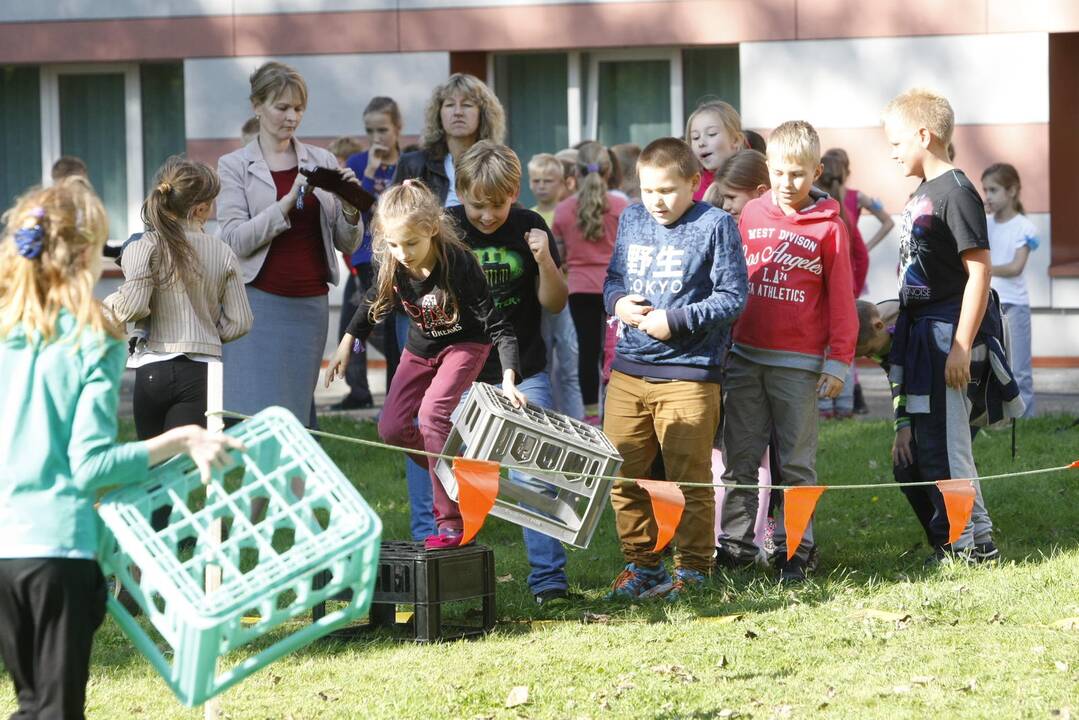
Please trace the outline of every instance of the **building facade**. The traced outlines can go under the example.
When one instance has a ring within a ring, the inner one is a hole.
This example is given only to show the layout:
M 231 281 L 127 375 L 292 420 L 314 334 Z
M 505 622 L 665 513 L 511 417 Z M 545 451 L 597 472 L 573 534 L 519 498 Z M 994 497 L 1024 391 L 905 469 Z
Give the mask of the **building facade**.
M 406 136 L 418 136 L 429 90 L 452 71 L 467 71 L 487 79 L 507 108 L 509 142 L 523 159 L 591 138 L 610 144 L 683 134 L 685 118 L 702 98 L 720 97 L 740 109 L 745 127 L 766 131 L 787 119 L 804 118 L 819 128 L 825 147 L 843 146 L 852 158 L 851 186 L 881 198 L 889 212 L 899 213 L 914 184 L 891 163 L 878 118 L 888 99 L 912 85 L 932 87 L 947 95 L 956 110 L 956 162 L 977 183 L 983 168 L 996 161 L 1012 162 L 1023 179 L 1023 202 L 1043 241 L 1026 268 L 1034 316 L 1035 355 L 1046 364 L 1079 360 L 1079 190 L 1068 172 L 1079 165 L 1079 6 L 1074 0 L 954 0 L 578 0 L 169 0 L 104 0 L 44 3 L 37 0 L 7 0 L 0 7 L 0 190 L 5 206 L 23 188 L 42 181 L 61 153 L 84 157 L 109 210 L 115 238 L 140 228 L 139 206 L 157 165 L 171 153 L 184 152 L 209 162 L 239 146 L 240 125 L 251 115 L 246 78 L 269 57 L 293 64 L 306 77 L 311 93 L 300 137 L 323 145 L 339 135 L 362 135 L 361 110 L 372 95 L 392 95 L 403 109 Z M 895 233 L 872 253 L 869 286 L 872 299 L 895 296 Z M 875 220 L 863 218 L 863 234 L 875 230 Z

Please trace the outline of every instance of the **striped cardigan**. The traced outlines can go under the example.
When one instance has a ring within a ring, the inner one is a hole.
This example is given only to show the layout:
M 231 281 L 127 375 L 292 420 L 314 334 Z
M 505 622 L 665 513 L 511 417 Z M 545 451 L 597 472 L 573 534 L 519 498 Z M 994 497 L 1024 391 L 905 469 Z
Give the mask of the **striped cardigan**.
M 200 232 L 188 231 L 187 240 L 195 249 L 201 268 L 200 276 L 186 287 L 174 281 L 163 287 L 155 284 L 154 275 L 161 261 L 157 237 L 150 231 L 125 249 L 121 262 L 126 281 L 103 301 L 106 308 L 119 322 L 145 321 L 139 324 L 148 332 L 146 346 L 150 351 L 192 353 L 221 357 L 221 344 L 244 336 L 252 327 L 253 317 L 240 274 L 238 261 L 232 249 L 218 238 Z

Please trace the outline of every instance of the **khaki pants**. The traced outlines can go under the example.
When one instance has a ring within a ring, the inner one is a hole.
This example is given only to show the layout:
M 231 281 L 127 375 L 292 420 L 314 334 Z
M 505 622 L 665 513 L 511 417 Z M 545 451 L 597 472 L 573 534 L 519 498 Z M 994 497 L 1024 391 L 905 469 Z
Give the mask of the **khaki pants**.
M 667 481 L 711 483 L 711 450 L 719 418 L 721 395 L 719 384 L 687 381 L 653 382 L 614 371 L 608 386 L 605 403 L 604 431 L 623 457 L 622 477 L 646 479 L 658 452 L 662 452 Z M 612 491 L 611 498 L 625 561 L 646 567 L 657 567 L 662 561 L 654 551 L 657 532 L 649 495 L 635 484 L 617 483 Z M 713 563 L 715 506 L 714 487 L 682 487 L 686 506 L 673 540 L 675 548 L 675 564 L 709 574 Z

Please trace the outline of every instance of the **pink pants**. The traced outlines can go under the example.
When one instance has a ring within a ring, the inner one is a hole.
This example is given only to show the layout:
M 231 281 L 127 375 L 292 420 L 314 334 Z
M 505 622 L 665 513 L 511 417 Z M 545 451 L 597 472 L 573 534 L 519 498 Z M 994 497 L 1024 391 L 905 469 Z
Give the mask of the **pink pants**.
M 759 491 L 758 510 L 754 525 L 755 529 L 755 545 L 763 548 L 769 510 L 770 488 L 762 487 Z M 716 502 L 715 521 L 715 533 L 717 540 L 722 533 L 721 518 L 726 488 L 719 487 L 715 489 Z M 723 452 L 717 449 L 712 450 L 712 470 L 713 482 L 722 482 L 722 477 L 725 467 Z M 758 472 L 758 483 L 762 485 L 771 485 L 771 480 L 769 451 L 766 447 Z
M 378 428 L 380 437 L 386 442 L 408 449 L 440 454 L 452 427 L 450 417 L 465 390 L 469 388 L 481 371 L 491 346 L 479 343 L 459 343 L 449 346 L 433 358 L 422 358 L 404 349 L 386 397 Z M 433 471 L 434 459 L 410 454 L 411 458 L 422 467 L 428 467 L 431 475 L 434 514 L 437 527 L 456 530 L 463 529 L 458 505 L 449 496 Z

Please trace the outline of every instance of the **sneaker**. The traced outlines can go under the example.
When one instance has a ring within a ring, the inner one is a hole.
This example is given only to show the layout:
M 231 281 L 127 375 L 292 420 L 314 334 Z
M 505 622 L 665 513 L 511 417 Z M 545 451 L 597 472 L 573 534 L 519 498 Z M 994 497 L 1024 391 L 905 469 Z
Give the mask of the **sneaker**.
M 756 566 L 762 566 L 767 567 L 768 563 L 768 556 L 763 549 L 758 548 L 754 555 L 748 556 L 734 553 L 724 546 L 717 546 L 716 551 L 715 565 L 717 569 L 741 571 L 751 569 Z
M 991 563 L 1000 561 L 1000 551 L 991 540 L 981 543 L 975 543 L 971 552 L 974 562 L 978 564 Z
M 819 546 L 814 545 L 810 551 L 806 563 L 806 570 L 811 573 L 816 571 L 819 565 L 820 559 L 820 555 Z
M 949 565 L 959 562 L 964 562 L 968 564 L 974 564 L 977 562 L 974 548 L 953 549 L 949 543 L 941 546 L 936 547 L 931 555 L 927 557 L 923 563 L 923 567 L 927 569 L 932 569 L 941 566 Z
M 796 555 L 788 561 L 784 555 L 777 559 L 778 579 L 779 583 L 797 583 L 804 582 L 807 578 L 807 561 Z
M 774 554 L 776 550 L 775 538 L 776 522 L 775 518 L 771 517 L 767 517 L 765 532 L 763 542 L 763 549 L 766 554 L 770 556 Z
M 534 593 L 534 599 L 537 605 L 543 607 L 567 603 L 576 597 L 563 588 L 553 588 Z
M 442 529 L 438 534 L 432 535 L 426 537 L 424 543 L 425 550 L 433 550 L 450 549 L 460 546 L 464 531 L 452 529 Z
M 650 598 L 663 595 L 670 591 L 673 585 L 671 577 L 664 566 L 653 569 L 641 568 L 630 562 L 614 581 L 611 589 L 604 599 L 611 600 L 625 599 L 629 600 Z
M 688 591 L 701 588 L 707 580 L 707 576 L 703 573 L 699 571 L 679 566 L 675 568 L 673 575 L 673 582 L 671 587 L 665 597 L 667 601 L 674 602 L 678 600 L 680 596 Z

